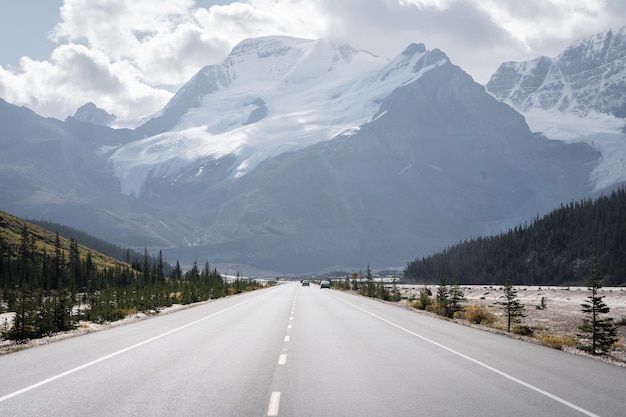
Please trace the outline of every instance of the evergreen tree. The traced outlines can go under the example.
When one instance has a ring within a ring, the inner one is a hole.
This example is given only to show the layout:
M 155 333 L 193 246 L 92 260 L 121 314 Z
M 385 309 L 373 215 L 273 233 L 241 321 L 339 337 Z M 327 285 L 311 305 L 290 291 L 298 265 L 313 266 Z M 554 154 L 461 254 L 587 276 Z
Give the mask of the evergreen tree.
M 582 304 L 582 310 L 587 316 L 583 323 L 579 328 L 583 333 L 578 336 L 586 339 L 586 343 L 579 344 L 579 348 L 596 356 L 599 350 L 604 353 L 608 352 L 613 344 L 618 340 L 617 335 L 617 329 L 612 318 L 607 318 L 601 319 L 599 315 L 609 313 L 610 309 L 603 301 L 603 296 L 598 295 L 598 292 L 602 287 L 599 281 L 599 276 L 595 253 L 591 259 L 591 264 L 588 285 L 588 290 L 592 293 L 587 297 L 588 301 Z
M 181 280 L 183 275 L 182 270 L 182 269 L 178 260 L 177 260 L 174 268 L 172 271 L 172 278 L 175 280 Z
M 420 293 L 418 309 L 425 310 L 431 305 L 432 301 L 430 297 L 432 294 L 428 287 L 424 284 L 420 291 Z
M 449 305 L 450 298 L 448 287 L 443 276 L 440 276 L 439 283 L 437 290 L 436 298 L 437 304 L 437 314 L 448 317 Z
M 510 279 L 507 280 L 503 288 L 503 295 L 499 297 L 505 301 L 496 302 L 496 304 L 501 306 L 504 310 L 507 320 L 507 332 L 511 332 L 511 325 L 513 322 L 518 323 L 521 317 L 525 317 L 524 313 L 524 306 L 517 297 L 517 290 L 513 286 Z
M 449 306 L 447 314 L 448 317 L 453 317 L 455 313 L 462 310 L 461 302 L 465 300 L 464 292 L 459 286 L 456 281 L 450 285 L 449 290 Z
M 62 249 L 58 232 L 56 232 L 55 241 L 55 252 L 53 260 L 53 264 L 52 279 L 51 287 L 54 289 L 58 289 L 62 287 L 62 270 L 64 261 L 62 255 Z
M 151 271 L 150 266 L 150 257 L 146 246 L 144 249 L 143 263 L 142 267 L 143 277 L 143 283 L 145 284 L 154 282 L 151 280 L 150 271 Z
M 376 297 L 381 299 L 384 300 L 390 300 L 391 296 L 390 292 L 387 288 L 383 280 L 380 280 L 377 285 Z
M 390 298 L 391 301 L 396 301 L 396 302 L 401 300 L 401 294 L 398 285 L 398 281 L 396 276 L 394 272 L 392 284 L 392 288 Z
M 164 260 L 162 250 L 159 250 L 159 253 L 157 263 L 156 277 L 158 283 L 162 283 L 165 281 L 164 276 Z
M 374 297 L 376 294 L 376 287 L 374 283 L 372 272 L 370 267 L 368 264 L 366 272 L 366 282 L 365 286 L 363 286 L 361 290 L 363 294 L 369 297 Z

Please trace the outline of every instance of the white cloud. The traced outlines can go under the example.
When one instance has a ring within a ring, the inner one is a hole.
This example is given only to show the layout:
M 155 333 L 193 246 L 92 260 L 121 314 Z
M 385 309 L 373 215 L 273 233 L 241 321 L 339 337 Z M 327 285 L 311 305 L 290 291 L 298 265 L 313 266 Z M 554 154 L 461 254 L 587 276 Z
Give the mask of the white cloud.
M 23 58 L 18 67 L 0 67 L 0 96 L 13 103 L 28 106 L 42 115 L 63 118 L 89 100 L 121 117 L 135 118 L 160 110 L 176 89 L 203 66 L 221 61 L 234 45 L 245 38 L 268 35 L 287 35 L 311 38 L 334 37 L 392 59 L 411 42 L 424 42 L 429 49 L 439 48 L 449 55 L 451 60 L 484 83 L 502 61 L 527 59 L 542 55 L 554 56 L 576 38 L 623 24 L 626 13 L 626 6 L 604 0 L 414 0 L 244 0 L 202 8 L 193 0 L 170 0 L 163 2 L 148 0 L 64 0 L 59 22 L 50 35 L 57 45 L 49 59 L 40 61 Z
M 207 8 L 196 7 L 193 0 L 172 0 L 156 3 L 151 0 L 65 0 L 61 10 L 61 20 L 51 33 L 51 39 L 59 44 L 48 61 L 36 61 L 26 58 L 22 59 L 18 68 L 0 68 L 0 92 L 5 99 L 13 103 L 25 105 L 44 115 L 65 118 L 86 102 L 91 101 L 111 112 L 126 118 L 136 118 L 160 110 L 175 90 L 202 67 L 220 61 L 234 45 L 245 38 L 265 35 L 284 34 L 305 37 L 322 37 L 327 19 L 313 2 L 296 0 L 254 0 Z

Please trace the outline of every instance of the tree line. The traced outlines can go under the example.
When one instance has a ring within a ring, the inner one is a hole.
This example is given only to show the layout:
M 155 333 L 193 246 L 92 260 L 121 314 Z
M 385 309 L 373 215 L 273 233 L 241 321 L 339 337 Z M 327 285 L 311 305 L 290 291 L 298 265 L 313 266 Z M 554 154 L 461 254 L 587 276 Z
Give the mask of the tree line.
M 72 239 L 68 242 L 56 235 L 51 249 L 44 248 L 37 237 L 38 233 L 24 223 L 20 232 L 19 244 L 15 245 L 0 236 L 0 283 L 3 309 L 16 313 L 13 322 L 0 323 L 3 337 L 18 340 L 31 339 L 75 328 L 81 319 L 96 322 L 114 321 L 139 311 L 153 313 L 174 304 L 186 304 L 256 289 L 259 283 L 238 277 L 233 280 L 227 280 L 206 262 L 201 269 L 196 262 L 184 273 L 178 261 L 168 271 L 161 250 L 157 257 L 151 257 L 145 249 L 142 259 L 131 262 L 111 261 L 105 264 L 95 261 L 96 255 Z
M 332 287 L 337 289 L 350 290 L 357 292 L 361 295 L 373 298 L 376 298 L 387 301 L 400 301 L 401 297 L 400 291 L 398 285 L 398 281 L 394 275 L 391 286 L 389 286 L 383 279 L 375 280 L 370 265 L 368 265 L 364 274 L 363 272 L 350 277 L 349 273 L 344 279 L 336 279 L 328 278 Z
M 436 283 L 439 276 L 453 277 L 462 284 L 503 284 L 508 278 L 520 285 L 572 285 L 584 283 L 588 278 L 591 255 L 595 250 L 601 279 L 605 285 L 621 285 L 626 284 L 626 202 L 626 189 L 622 187 L 607 195 L 594 200 L 588 199 L 563 205 L 542 218 L 536 218 L 531 223 L 518 226 L 496 236 L 477 238 L 463 241 L 436 254 L 415 259 L 407 264 L 404 279 L 408 282 Z
M 27 222 L 42 227 L 47 230 L 56 232 L 60 236 L 67 239 L 76 241 L 79 245 L 83 245 L 98 253 L 108 256 L 122 262 L 131 263 L 143 262 L 145 255 L 133 249 L 127 248 L 113 244 L 105 240 L 93 236 L 89 234 L 66 225 L 61 224 L 44 220 L 26 219 Z M 165 273 L 170 273 L 173 266 L 165 261 L 163 266 Z M 156 257 L 152 255 L 148 255 L 152 263 L 159 261 Z

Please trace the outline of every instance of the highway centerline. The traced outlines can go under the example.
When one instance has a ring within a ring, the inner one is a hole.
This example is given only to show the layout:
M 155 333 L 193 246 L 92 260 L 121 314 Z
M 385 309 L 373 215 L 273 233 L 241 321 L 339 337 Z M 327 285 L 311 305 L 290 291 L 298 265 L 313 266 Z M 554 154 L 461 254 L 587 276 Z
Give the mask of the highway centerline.
M 280 401 L 280 397 L 281 393 L 276 391 L 272 392 L 268 408 L 267 416 L 273 417 L 278 416 L 278 412 Z

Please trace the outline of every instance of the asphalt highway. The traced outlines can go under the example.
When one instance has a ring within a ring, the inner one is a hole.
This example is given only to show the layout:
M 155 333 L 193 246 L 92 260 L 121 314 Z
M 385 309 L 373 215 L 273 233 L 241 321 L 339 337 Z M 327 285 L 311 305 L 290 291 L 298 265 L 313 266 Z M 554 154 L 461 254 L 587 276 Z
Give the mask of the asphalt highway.
M 331 417 L 406 416 L 540 416 L 563 417 L 583 416 L 622 417 L 626 415 L 626 369 L 450 322 L 374 300 L 316 286 L 303 287 L 296 283 L 286 283 L 271 288 L 217 300 L 188 309 L 123 326 L 0 356 L 0 416 L 238 416 Z

